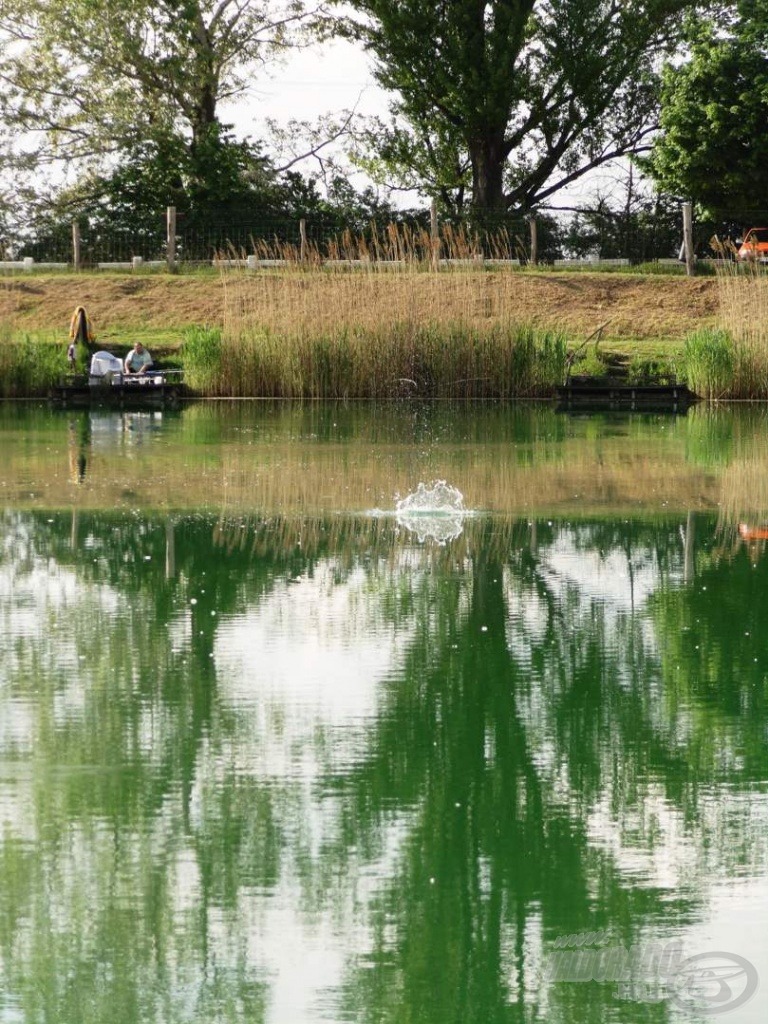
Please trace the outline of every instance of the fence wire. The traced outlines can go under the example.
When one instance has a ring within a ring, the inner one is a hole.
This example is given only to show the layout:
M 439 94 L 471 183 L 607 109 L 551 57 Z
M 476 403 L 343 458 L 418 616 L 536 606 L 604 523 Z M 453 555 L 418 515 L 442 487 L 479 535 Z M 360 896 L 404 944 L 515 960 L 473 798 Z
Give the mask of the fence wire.
M 567 215 L 544 210 L 537 212 L 534 233 L 528 219 L 504 214 L 469 220 L 442 218 L 439 223 L 440 255 L 479 256 L 541 263 L 618 261 L 632 265 L 680 259 L 683 234 L 681 206 L 633 211 L 580 210 Z M 429 210 L 417 216 L 399 219 L 394 226 L 384 223 L 343 222 L 337 217 L 308 216 L 304 219 L 286 216 L 237 221 L 223 219 L 199 228 L 185 225 L 183 214 L 178 218 L 173 257 L 178 264 L 208 264 L 223 256 L 276 255 L 308 247 L 321 258 L 337 258 L 364 252 L 371 258 L 396 259 L 401 246 L 411 244 L 411 255 L 424 254 L 431 245 Z M 130 231 L 104 230 L 96 226 L 80 225 L 80 266 L 87 267 L 116 264 L 167 262 L 169 253 L 164 212 L 157 215 L 157 228 Z M 25 238 L 0 239 L 0 260 L 71 265 L 74 257 L 72 225 L 58 225 L 31 231 Z M 699 258 L 712 257 L 712 238 L 739 242 L 750 228 L 768 225 L 768 210 L 742 211 L 738 218 L 694 221 L 694 249 Z

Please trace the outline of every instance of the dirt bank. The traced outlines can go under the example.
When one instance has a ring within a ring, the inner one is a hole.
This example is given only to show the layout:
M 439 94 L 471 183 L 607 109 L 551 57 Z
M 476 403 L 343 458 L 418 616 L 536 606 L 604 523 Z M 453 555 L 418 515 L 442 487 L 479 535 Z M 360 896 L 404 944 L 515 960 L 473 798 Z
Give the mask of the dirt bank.
M 159 331 L 169 343 L 189 325 L 221 324 L 224 305 L 224 285 L 221 275 L 213 273 L 174 276 L 96 273 L 16 276 L 0 279 L 0 319 L 20 331 L 65 332 L 74 305 L 85 305 L 101 337 L 120 337 L 131 330 L 144 332 Z M 576 339 L 592 332 L 601 322 L 609 320 L 605 338 L 680 341 L 688 332 L 715 319 L 718 303 L 715 278 L 687 279 L 683 277 L 629 275 L 610 273 L 560 273 L 536 272 L 517 275 L 515 286 L 515 317 L 535 325 L 564 329 Z M 501 273 L 476 275 L 486 296 L 499 286 Z M 254 274 L 254 289 L 259 288 Z

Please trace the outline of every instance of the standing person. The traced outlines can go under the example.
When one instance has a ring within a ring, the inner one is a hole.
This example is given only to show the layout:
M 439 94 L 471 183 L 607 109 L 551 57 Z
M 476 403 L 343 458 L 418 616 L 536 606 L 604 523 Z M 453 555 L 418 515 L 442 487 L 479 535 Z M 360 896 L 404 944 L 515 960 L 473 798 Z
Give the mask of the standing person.
M 67 357 L 71 370 L 75 369 L 77 363 L 87 361 L 87 357 L 94 347 L 95 336 L 91 321 L 86 312 L 84 307 L 77 305 L 71 318 L 69 334 L 70 341 L 67 352 Z M 78 360 L 78 345 L 81 346 L 81 354 Z
M 126 374 L 132 375 L 144 374 L 152 365 L 152 357 L 148 351 L 141 342 L 136 342 L 135 346 L 127 355 L 124 362 L 124 367 Z

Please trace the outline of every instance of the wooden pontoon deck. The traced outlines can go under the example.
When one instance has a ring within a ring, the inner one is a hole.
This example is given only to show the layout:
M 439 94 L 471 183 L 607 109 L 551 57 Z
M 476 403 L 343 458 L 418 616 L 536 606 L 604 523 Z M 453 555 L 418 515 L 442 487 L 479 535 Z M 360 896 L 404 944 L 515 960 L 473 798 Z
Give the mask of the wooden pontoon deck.
M 682 411 L 698 400 L 697 396 L 684 385 L 679 384 L 669 385 L 636 385 L 598 381 L 573 380 L 560 387 L 556 391 L 559 407 L 565 409 L 610 409 Z
M 177 404 L 183 391 L 180 371 L 159 371 L 145 376 L 134 376 L 120 375 L 113 378 L 96 378 L 83 375 L 71 377 L 52 388 L 48 396 L 52 402 L 63 407 L 78 407 L 107 406 L 121 408 L 137 408 L 173 406 Z

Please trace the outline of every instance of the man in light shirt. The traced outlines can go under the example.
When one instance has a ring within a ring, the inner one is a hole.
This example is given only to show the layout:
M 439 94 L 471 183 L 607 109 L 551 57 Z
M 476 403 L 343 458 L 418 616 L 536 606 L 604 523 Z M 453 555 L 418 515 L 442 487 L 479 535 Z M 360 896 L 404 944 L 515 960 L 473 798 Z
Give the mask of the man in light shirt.
M 125 359 L 124 364 L 125 373 L 130 375 L 134 374 L 145 374 L 148 369 L 152 366 L 152 357 L 148 351 L 141 342 L 136 342 L 134 348 L 130 351 Z

